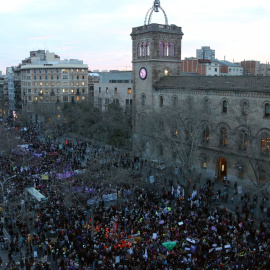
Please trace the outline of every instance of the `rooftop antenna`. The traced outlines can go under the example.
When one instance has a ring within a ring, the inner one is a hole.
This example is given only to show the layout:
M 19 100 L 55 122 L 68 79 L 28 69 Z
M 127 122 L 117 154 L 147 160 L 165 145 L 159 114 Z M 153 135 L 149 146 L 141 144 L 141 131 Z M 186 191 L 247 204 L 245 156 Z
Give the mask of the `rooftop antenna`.
M 167 16 L 163 8 L 162 8 L 160 4 L 160 0 L 155 0 L 153 5 L 148 11 L 145 18 L 144 25 L 148 24 L 148 26 L 151 22 L 153 12 L 159 12 L 159 9 L 161 9 L 164 15 L 165 19 L 165 24 L 168 25 L 168 21 Z

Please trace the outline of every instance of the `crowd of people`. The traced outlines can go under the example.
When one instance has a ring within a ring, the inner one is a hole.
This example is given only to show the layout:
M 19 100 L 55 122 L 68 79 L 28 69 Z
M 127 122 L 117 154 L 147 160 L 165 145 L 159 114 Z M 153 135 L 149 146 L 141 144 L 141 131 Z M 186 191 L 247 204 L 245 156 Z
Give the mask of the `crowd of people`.
M 2 251 L 8 252 L 9 264 L 6 269 L 57 269 L 61 270 L 72 269 L 197 269 L 270 269 L 270 232 L 263 222 L 255 224 L 248 199 L 243 196 L 242 207 L 236 206 L 235 213 L 224 207 L 211 207 L 213 196 L 221 200 L 221 192 L 213 194 L 214 181 L 208 180 L 206 184 L 197 188 L 195 184 L 191 193 L 186 192 L 172 180 L 164 182 L 164 192 L 158 192 L 151 189 L 129 183 L 122 184 L 105 181 L 113 169 L 122 170 L 129 168 L 132 163 L 128 156 L 111 147 L 102 147 L 96 143 L 88 143 L 82 140 L 73 140 L 58 141 L 48 137 L 41 143 L 39 127 L 31 126 L 20 132 L 22 144 L 7 156 L 1 156 L 0 170 L 5 179 L 9 179 L 2 208 L 3 226 L 8 229 L 11 242 L 2 242 Z M 23 199 L 25 187 L 32 185 L 49 199 L 45 202 L 25 202 L 24 207 L 17 203 L 18 198 Z M 111 194 L 117 192 L 117 200 L 107 204 L 101 195 Z M 87 163 L 93 163 L 97 165 L 88 172 L 80 174 Z M 91 205 L 87 205 L 87 199 L 95 198 Z M 19 266 L 14 262 L 19 260 Z M 3 227 L 0 230 L 3 235 Z

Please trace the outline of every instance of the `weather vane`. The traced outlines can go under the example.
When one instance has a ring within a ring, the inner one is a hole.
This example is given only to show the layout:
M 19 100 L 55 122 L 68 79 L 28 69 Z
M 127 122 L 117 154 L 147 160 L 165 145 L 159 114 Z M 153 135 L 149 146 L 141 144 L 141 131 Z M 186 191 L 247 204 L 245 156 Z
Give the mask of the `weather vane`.
M 164 15 L 165 19 L 165 24 L 168 25 L 168 21 L 167 16 L 164 10 L 161 6 L 160 4 L 160 0 L 155 0 L 153 5 L 148 11 L 145 18 L 144 24 L 147 25 L 145 24 L 150 24 L 151 22 L 153 12 L 159 12 L 159 9 L 161 9 Z

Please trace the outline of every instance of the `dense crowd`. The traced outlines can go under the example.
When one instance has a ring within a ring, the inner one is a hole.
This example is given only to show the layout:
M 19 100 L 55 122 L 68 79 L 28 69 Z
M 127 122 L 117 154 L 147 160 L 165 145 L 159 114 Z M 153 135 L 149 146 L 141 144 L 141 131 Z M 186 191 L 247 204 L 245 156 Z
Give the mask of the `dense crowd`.
M 212 198 L 222 199 L 221 192 L 213 194 L 213 182 L 207 181 L 205 185 L 198 188 L 194 185 L 192 193 L 188 194 L 171 180 L 164 188 L 164 192 L 160 193 L 130 184 L 120 185 L 110 185 L 105 181 L 108 171 L 130 167 L 132 162 L 126 155 L 111 147 L 101 147 L 95 143 L 89 144 L 81 140 L 58 142 L 48 137 L 45 142 L 40 143 L 38 128 L 33 126 L 20 133 L 24 146 L 16 149 L 7 157 L 1 157 L 0 170 L 5 177 L 16 176 L 9 181 L 2 214 L 11 237 L 10 243 L 2 241 L 2 249 L 8 252 L 10 269 L 15 268 L 14 259 L 19 258 L 21 269 L 92 269 L 260 269 L 270 269 L 270 230 L 261 222 L 256 228 L 254 225 L 252 205 L 244 195 L 241 207 L 237 206 L 234 213 L 225 208 L 211 208 Z M 14 199 L 23 198 L 24 189 L 31 185 L 50 198 L 47 203 L 26 203 L 24 215 L 21 206 L 12 203 Z M 82 162 L 86 157 L 87 151 L 90 157 L 88 163 L 96 163 L 95 170 L 89 172 L 87 182 L 74 173 L 83 169 Z M 106 207 L 101 195 L 118 191 L 118 206 L 113 204 Z M 88 206 L 80 201 L 82 193 L 87 198 L 100 198 L 97 202 Z M 49 180 L 42 178 L 48 174 Z M 27 238 L 31 233 L 31 239 Z

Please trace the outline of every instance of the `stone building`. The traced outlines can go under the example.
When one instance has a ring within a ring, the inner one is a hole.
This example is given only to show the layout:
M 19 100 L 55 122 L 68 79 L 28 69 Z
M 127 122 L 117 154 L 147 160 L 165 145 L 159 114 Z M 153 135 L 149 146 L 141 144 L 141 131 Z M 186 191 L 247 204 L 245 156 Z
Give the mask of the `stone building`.
M 231 180 L 246 179 L 257 182 L 265 182 L 270 174 L 269 162 L 270 144 L 270 77 L 216 76 L 180 76 L 181 64 L 181 42 L 183 34 L 181 27 L 174 25 L 168 25 L 166 13 L 162 10 L 165 16 L 165 24 L 150 24 L 151 19 L 146 19 L 143 26 L 133 28 L 131 33 L 132 41 L 133 85 L 133 133 L 134 141 L 133 145 L 134 155 L 140 156 L 149 160 L 161 160 L 169 165 L 183 167 L 183 163 L 174 155 L 181 132 L 184 139 L 184 150 L 190 142 L 194 142 L 194 125 L 188 132 L 184 122 L 190 117 L 197 114 L 201 119 L 200 123 L 208 121 L 201 131 L 198 127 L 196 151 L 192 168 L 206 177 L 216 177 L 220 179 L 227 178 Z M 172 128 L 170 124 L 178 119 L 168 118 L 161 123 L 161 119 L 165 114 L 167 108 L 180 107 L 184 108 L 189 104 L 189 111 L 184 112 L 188 114 L 181 126 L 171 132 Z M 145 136 L 141 136 L 141 125 L 144 121 L 151 125 L 152 134 Z M 160 131 L 158 138 L 153 142 L 155 124 Z M 152 11 L 156 11 L 155 2 L 160 7 L 159 1 L 155 1 Z M 159 118 L 148 118 L 154 114 L 159 114 Z

